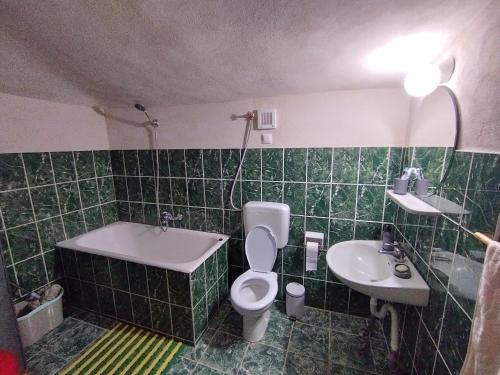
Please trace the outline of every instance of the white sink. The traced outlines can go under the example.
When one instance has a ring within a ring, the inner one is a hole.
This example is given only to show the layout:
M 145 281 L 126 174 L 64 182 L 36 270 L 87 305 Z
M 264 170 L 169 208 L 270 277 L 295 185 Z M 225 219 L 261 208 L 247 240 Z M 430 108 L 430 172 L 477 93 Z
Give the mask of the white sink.
M 420 306 L 424 306 L 428 303 L 430 288 L 420 275 L 412 263 L 406 257 L 404 262 L 410 269 L 412 278 L 404 279 L 395 276 L 393 272 L 395 263 L 400 263 L 391 255 L 381 254 L 377 252 L 382 246 L 382 241 L 372 241 L 354 240 L 335 244 L 327 251 L 327 261 L 328 265 L 335 276 L 348 286 L 357 291 L 366 295 L 391 302 L 402 303 Z

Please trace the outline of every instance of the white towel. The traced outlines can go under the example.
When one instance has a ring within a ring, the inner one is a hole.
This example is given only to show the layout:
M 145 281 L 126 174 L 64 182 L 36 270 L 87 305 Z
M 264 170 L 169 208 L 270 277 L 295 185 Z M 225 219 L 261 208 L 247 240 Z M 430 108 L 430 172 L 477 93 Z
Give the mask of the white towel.
M 461 375 L 500 375 L 500 243 L 493 241 L 487 248 L 475 309 L 474 315 L 467 353 L 464 363 L 461 370 Z

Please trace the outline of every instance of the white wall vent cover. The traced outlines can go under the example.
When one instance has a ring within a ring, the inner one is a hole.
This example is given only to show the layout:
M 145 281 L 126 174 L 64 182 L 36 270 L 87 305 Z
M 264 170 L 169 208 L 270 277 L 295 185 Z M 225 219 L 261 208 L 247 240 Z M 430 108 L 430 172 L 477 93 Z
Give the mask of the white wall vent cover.
M 258 110 L 257 121 L 257 129 L 260 130 L 266 130 L 273 129 L 277 128 L 277 115 L 276 110 L 272 110 L 264 109 L 262 110 Z

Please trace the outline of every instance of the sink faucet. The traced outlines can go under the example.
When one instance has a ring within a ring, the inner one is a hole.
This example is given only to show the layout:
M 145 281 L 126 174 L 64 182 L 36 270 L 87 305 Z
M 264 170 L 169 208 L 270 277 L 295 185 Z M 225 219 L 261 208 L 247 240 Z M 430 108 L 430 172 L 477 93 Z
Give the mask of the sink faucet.
M 169 224 L 168 226 L 169 221 L 179 221 L 183 219 L 183 215 L 182 214 L 178 214 L 175 216 L 171 213 L 167 211 L 165 211 L 160 214 L 160 226 L 163 231 L 166 232 L 169 226 Z
M 396 259 L 400 261 L 404 259 L 406 255 L 404 251 L 399 247 L 399 243 L 398 242 L 395 242 L 391 243 L 384 243 L 384 246 L 380 249 L 377 251 L 381 254 L 386 254 L 391 255 Z M 391 250 L 384 250 L 387 248 L 391 248 Z

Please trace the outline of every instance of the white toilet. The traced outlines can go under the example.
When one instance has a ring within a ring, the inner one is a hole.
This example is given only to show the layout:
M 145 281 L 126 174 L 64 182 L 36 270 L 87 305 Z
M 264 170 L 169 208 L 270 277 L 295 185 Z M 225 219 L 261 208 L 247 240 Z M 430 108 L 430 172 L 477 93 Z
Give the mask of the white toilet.
M 289 206 L 285 204 L 266 202 L 249 202 L 243 207 L 244 225 L 246 238 L 245 245 L 245 253 L 251 269 L 240 275 L 234 282 L 230 291 L 232 305 L 237 312 L 243 316 L 243 337 L 250 342 L 255 342 L 262 339 L 266 331 L 270 316 L 270 310 L 278 291 L 277 274 L 272 269 L 276 259 L 278 248 L 284 248 L 288 241 L 290 213 Z

